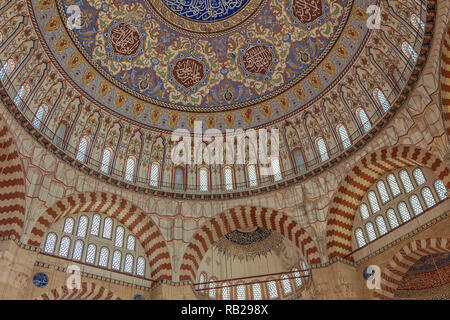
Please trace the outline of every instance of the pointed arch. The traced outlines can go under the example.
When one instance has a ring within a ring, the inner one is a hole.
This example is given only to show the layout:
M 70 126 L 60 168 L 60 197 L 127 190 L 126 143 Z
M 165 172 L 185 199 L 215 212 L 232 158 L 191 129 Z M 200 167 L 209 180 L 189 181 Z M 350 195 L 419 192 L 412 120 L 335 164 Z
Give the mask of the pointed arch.
M 294 243 L 301 251 L 310 264 L 317 264 L 321 262 L 320 256 L 316 245 L 309 235 L 295 220 L 283 213 L 272 209 L 246 206 L 233 208 L 219 214 L 205 223 L 193 236 L 184 254 L 180 267 L 180 281 L 195 281 L 197 271 L 204 256 L 212 244 L 228 233 L 238 229 L 258 226 L 276 231 L 283 235 Z
M 165 279 L 171 280 L 171 265 L 169 252 L 164 239 L 158 228 L 151 219 L 144 214 L 138 207 L 126 200 L 116 195 L 101 192 L 93 193 L 76 194 L 55 203 L 40 216 L 33 228 L 27 244 L 39 247 L 48 228 L 57 221 L 69 215 L 84 212 L 94 212 L 106 215 L 116 219 L 130 230 L 140 242 L 146 253 L 151 269 L 151 277 L 156 280 Z
M 359 160 L 346 177 L 342 180 L 341 184 L 337 190 L 331 203 L 328 215 L 326 238 L 328 253 L 330 259 L 337 257 L 346 258 L 352 251 L 352 236 L 353 222 L 358 208 L 363 198 L 369 189 L 383 174 L 402 167 L 414 165 L 418 165 L 431 168 L 439 179 L 443 181 L 447 189 L 450 189 L 450 171 L 441 160 L 425 150 L 412 146 L 404 146 L 387 147 L 374 152 Z
M 381 278 L 380 288 L 374 292 L 374 297 L 380 299 L 393 299 L 396 291 L 404 276 L 413 264 L 414 264 L 422 257 L 438 253 L 446 253 L 450 252 L 450 238 L 430 238 L 413 241 L 398 251 L 391 259 L 389 263 L 382 273 Z
M 81 289 L 70 289 L 65 285 L 61 287 L 53 289 L 48 292 L 43 294 L 34 300 L 121 300 L 119 297 L 109 290 L 97 284 L 93 283 L 81 282 Z
M 25 215 L 25 181 L 23 169 L 15 141 L 8 129 L 5 121 L 0 114 L 0 236 L 15 236 L 17 239 L 21 238 Z

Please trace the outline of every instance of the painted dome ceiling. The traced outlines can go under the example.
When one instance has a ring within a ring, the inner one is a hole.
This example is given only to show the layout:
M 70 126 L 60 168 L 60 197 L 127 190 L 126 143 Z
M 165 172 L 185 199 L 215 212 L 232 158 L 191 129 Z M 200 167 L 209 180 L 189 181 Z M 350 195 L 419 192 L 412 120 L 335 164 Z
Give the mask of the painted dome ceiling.
M 109 176 L 123 178 L 127 159 L 131 156 L 135 158 L 134 183 L 149 186 L 151 163 L 158 163 L 161 169 L 158 183 L 168 191 L 175 178 L 174 165 L 170 160 L 173 147 L 170 135 L 175 129 L 185 128 L 193 131 L 195 121 L 202 121 L 204 129 L 275 128 L 280 130 L 280 165 L 283 178 L 314 170 L 323 163 L 344 153 L 351 145 L 360 147 L 364 137 L 382 121 L 392 117 L 399 106 L 397 100 L 414 74 L 419 72 L 415 65 L 424 63 L 427 52 L 424 40 L 431 41 L 431 32 L 424 27 L 434 15 L 427 15 L 427 2 L 413 0 L 401 1 L 393 0 L 374 2 L 380 6 L 380 26 L 369 28 L 368 21 L 374 20 L 367 9 L 374 4 L 373 0 L 104 0 L 9 0 L 0 19 L 0 58 L 3 66 L 0 75 L 4 93 L 39 133 L 65 153 L 98 172 L 104 149 L 111 149 Z M 232 174 L 236 190 L 250 187 L 245 166 L 234 165 Z M 197 188 L 197 174 L 187 165 L 183 182 Z M 219 190 L 224 189 L 224 179 L 220 169 L 217 174 L 210 172 L 210 186 L 220 185 Z M 82 137 L 86 137 L 83 159 L 78 159 L 77 153 Z M 318 138 L 324 140 L 320 147 L 317 143 Z M 328 157 L 321 157 L 325 149 Z M 348 137 L 343 139 L 342 130 Z

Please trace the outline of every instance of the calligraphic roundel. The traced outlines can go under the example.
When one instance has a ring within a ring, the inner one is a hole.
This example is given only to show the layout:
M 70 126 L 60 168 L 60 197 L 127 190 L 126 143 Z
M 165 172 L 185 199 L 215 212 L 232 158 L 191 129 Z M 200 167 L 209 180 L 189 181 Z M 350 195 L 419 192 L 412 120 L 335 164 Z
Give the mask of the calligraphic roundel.
M 308 24 L 313 22 L 317 19 L 323 15 L 323 9 L 322 0 L 292 0 L 292 7 L 291 9 L 294 16 L 300 23 L 304 24 Z
M 205 70 L 203 64 L 199 61 L 195 59 L 191 58 L 184 58 L 177 61 L 176 62 L 172 70 L 172 75 L 176 82 L 177 82 L 185 88 L 188 89 L 195 86 L 201 82 L 205 75 Z
M 131 56 L 136 54 L 138 50 L 141 46 L 141 40 L 138 31 L 134 27 L 129 24 L 124 22 L 120 22 L 112 27 L 110 30 L 110 35 L 109 39 L 112 50 L 117 54 L 124 56 Z
M 266 75 L 268 73 L 269 69 L 273 62 L 274 57 L 271 51 L 267 46 L 263 45 L 257 45 L 252 47 L 251 47 L 246 50 L 242 57 L 242 64 L 246 71 L 252 74 Z

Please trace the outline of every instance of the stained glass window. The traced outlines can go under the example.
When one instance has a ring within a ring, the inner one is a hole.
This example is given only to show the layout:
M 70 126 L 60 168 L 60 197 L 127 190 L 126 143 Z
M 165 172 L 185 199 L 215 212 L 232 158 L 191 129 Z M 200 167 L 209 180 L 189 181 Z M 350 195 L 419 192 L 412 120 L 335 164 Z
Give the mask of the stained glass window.
M 216 283 L 214 282 L 210 282 L 209 284 L 209 288 L 208 293 L 209 291 L 209 297 L 211 298 L 215 298 L 216 296 L 216 291 L 215 286 L 216 288 Z
M 419 199 L 417 195 L 412 195 L 409 200 L 415 214 L 416 215 L 418 215 L 422 213 L 423 211 L 423 209 Z
M 296 286 L 301 286 L 302 284 L 302 280 L 300 272 L 299 273 L 298 269 L 294 268 L 293 271 L 294 271 L 293 275 L 295 278 L 295 282 Z
M 119 226 L 116 229 L 115 242 L 115 246 L 118 247 L 123 247 L 124 229 L 123 227 Z
M 125 180 L 130 181 L 132 182 L 135 169 L 135 162 L 134 158 L 131 158 L 131 157 L 127 159 L 125 174 Z
M 150 180 L 150 185 L 156 187 L 158 186 L 159 178 L 159 164 L 155 163 L 153 163 L 151 167 Z
M 255 187 L 258 185 L 256 171 L 255 165 L 251 164 L 247 166 L 248 170 L 248 176 L 250 187 Z
M 230 298 L 230 287 L 229 287 L 227 282 L 226 282 L 222 284 L 222 299 L 227 300 L 231 299 Z
M 47 236 L 44 248 L 44 252 L 48 253 L 53 254 L 55 249 L 57 237 L 55 233 L 49 233 Z
M 105 173 L 109 172 L 108 171 L 109 166 L 111 157 L 111 151 L 108 149 L 104 149 L 102 157 L 100 170 Z
M 361 228 L 357 228 L 355 231 L 356 241 L 357 239 L 358 247 L 360 248 L 366 245 L 366 243 L 365 239 L 364 234 Z
M 417 185 L 419 186 L 425 183 L 426 183 L 426 179 L 424 175 L 422 170 L 419 168 L 418 168 L 413 171 L 413 175 Z
M 127 250 L 135 251 L 133 250 L 135 250 L 135 237 L 132 235 L 128 235 L 127 240 Z
M 400 171 L 399 175 L 402 182 L 402 184 L 406 192 L 407 193 L 411 192 L 414 188 L 412 184 L 411 180 L 407 171 L 405 170 L 401 170 L 403 171 Z
M 0 70 L 0 80 L 7 76 L 9 77 L 11 75 L 15 68 L 15 63 L 13 59 L 8 59 L 7 61 Z
M 393 229 L 399 226 L 399 224 L 395 211 L 393 209 L 389 209 L 387 212 L 387 217 L 390 225 L 392 229 Z
M 309 275 L 309 271 L 308 271 L 306 263 L 303 261 L 301 262 L 301 266 L 304 271 L 304 275 L 307 276 Z
M 70 241 L 69 237 L 64 236 L 61 240 L 61 241 L 59 249 L 59 253 L 58 254 L 63 257 L 67 257 L 69 252 L 70 246 Z
M 282 284 L 283 290 L 285 295 L 290 294 L 292 292 L 292 288 L 289 280 L 287 276 L 285 275 L 283 275 L 282 278 Z
M 204 282 L 206 282 L 206 278 L 204 274 L 202 274 L 204 273 L 200 274 L 199 281 L 200 285 L 199 283 L 199 289 L 204 289 Z
M 201 191 L 207 191 L 208 189 L 208 170 L 205 168 L 201 168 L 199 172 L 200 190 Z
M 124 268 L 124 272 L 128 273 L 132 273 L 133 267 L 133 259 L 134 261 L 133 255 L 129 254 L 126 254 L 125 259 Z
M 142 257 L 138 257 L 136 267 L 136 274 L 140 276 L 144 276 L 145 272 L 145 259 Z
M 441 201 L 447 199 L 447 190 L 444 184 L 441 180 L 437 180 L 434 182 L 434 186 L 437 193 Z
M 77 152 L 76 159 L 81 162 L 83 162 L 85 158 L 86 151 L 88 142 L 87 138 L 84 137 L 80 140 Z
M 37 111 L 33 119 L 32 125 L 36 128 L 40 128 L 42 121 L 42 120 L 44 113 L 44 105 L 41 105 Z
M 262 300 L 262 298 L 261 285 L 258 283 L 253 283 L 252 286 L 253 296 L 253 300 Z
M 245 300 L 246 298 L 246 289 L 245 285 L 238 285 L 236 291 L 237 289 L 237 296 L 238 300 Z
M 226 190 L 231 190 L 233 189 L 233 185 L 232 170 L 228 167 L 224 169 L 224 177 Z
M 400 189 L 396 178 L 394 174 L 390 174 L 387 176 L 387 180 L 391 191 L 394 197 L 399 196 L 397 195 L 401 194 L 401 190 Z
M 101 220 L 100 215 L 96 214 L 93 217 L 91 227 L 91 235 L 99 236 L 100 224 Z
M 278 297 L 278 293 L 276 283 L 275 281 L 269 281 L 268 284 L 269 297 L 272 299 L 274 299 Z
M 377 97 L 382 107 L 384 112 L 387 112 L 390 108 L 391 107 L 384 94 L 382 91 L 378 89 L 377 92 Z
M 279 160 L 277 159 L 273 159 L 272 162 L 272 170 L 273 176 L 275 181 L 278 181 L 282 179 L 282 177 Z
M 367 205 L 363 203 L 362 205 L 361 203 L 360 210 L 361 218 L 364 220 L 369 218 L 370 214 L 369 216 L 369 211 Z
M 175 168 L 175 189 L 178 190 L 182 190 L 184 185 L 184 169 L 179 167 Z
M 338 131 L 344 148 L 345 149 L 349 148 L 351 146 L 351 142 L 349 138 L 348 133 L 345 127 L 346 126 L 341 125 L 338 127 Z
M 371 124 L 366 113 L 363 109 L 360 109 L 359 114 L 359 116 L 360 120 L 365 132 L 367 133 L 368 132 L 371 130 Z
M 430 188 L 426 187 L 421 190 L 422 196 L 426 204 L 427 208 L 433 207 L 436 203 L 436 201 L 432 193 Z
M 55 135 L 54 140 L 55 145 L 61 148 L 64 140 L 65 138 L 67 128 L 65 123 L 61 123 L 57 130 Z
M 404 223 L 410 220 L 411 218 L 411 214 L 410 216 L 409 210 L 405 202 L 400 202 L 398 205 L 398 210 L 400 214 L 400 216 L 403 222 Z
M 321 161 L 324 162 L 328 160 L 329 158 L 325 142 L 322 137 L 317 141 L 317 145 Z
M 82 252 L 84 244 L 81 240 L 76 240 L 74 246 L 73 252 L 72 254 L 72 258 L 75 260 L 81 260 Z
M 63 232 L 66 233 L 71 234 L 73 233 L 74 223 L 74 219 L 69 217 L 70 218 L 66 218 L 64 225 L 64 227 Z
M 417 61 L 418 57 L 418 55 L 414 48 L 408 43 L 407 42 L 403 42 L 402 47 L 403 53 L 408 57 L 412 58 L 412 59 L 414 62 Z
M 372 213 L 375 213 L 379 211 L 380 210 L 380 206 L 379 205 L 378 200 L 374 191 L 370 191 L 368 194 L 368 197 L 369 203 L 371 207 Z
M 377 184 L 377 188 L 383 204 L 385 204 L 390 201 L 390 197 L 385 184 L 383 181 L 379 181 Z
M 382 216 L 378 216 L 376 219 L 376 223 L 378 230 L 379 234 L 382 235 L 386 234 L 388 230 L 387 229 L 385 221 L 383 217 Z
M 373 224 L 370 222 L 369 221 L 366 225 L 366 231 L 368 236 L 369 242 L 370 242 L 374 241 L 377 237 Z
M 306 168 L 305 165 L 304 159 L 302 153 L 300 149 L 296 149 L 294 153 L 294 156 L 297 168 L 299 172 L 305 171 Z
M 113 254 L 112 262 L 111 267 L 112 269 L 116 270 L 120 270 L 121 261 L 121 257 L 122 255 L 120 251 L 116 250 L 115 250 Z
M 77 236 L 80 237 L 86 237 L 88 223 L 88 219 L 85 215 L 81 216 L 78 223 Z
M 14 103 L 18 106 L 20 106 L 24 103 L 28 96 L 31 90 L 31 89 L 30 85 L 25 83 L 25 84 L 22 85 L 14 99 Z
M 108 263 L 109 255 L 109 251 L 106 247 L 102 247 L 100 251 L 99 262 L 99 266 L 103 267 L 107 267 Z
M 89 244 L 87 249 L 86 256 L 86 263 L 93 264 L 95 263 L 96 247 L 94 244 Z
M 102 236 L 104 238 L 111 239 L 112 235 L 112 232 L 113 222 L 111 218 L 107 217 L 104 221 L 103 233 Z

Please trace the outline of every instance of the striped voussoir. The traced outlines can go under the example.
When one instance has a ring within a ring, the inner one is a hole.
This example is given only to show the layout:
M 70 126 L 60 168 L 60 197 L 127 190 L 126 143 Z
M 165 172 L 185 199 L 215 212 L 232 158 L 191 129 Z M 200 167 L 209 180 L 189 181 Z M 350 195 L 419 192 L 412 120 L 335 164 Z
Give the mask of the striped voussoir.
M 442 49 L 441 72 L 441 81 L 442 89 L 441 93 L 443 108 L 443 116 L 445 128 L 448 136 L 450 137 L 450 27 L 448 27 L 444 40 Z
M 101 192 L 93 193 L 76 194 L 57 202 L 40 216 L 31 232 L 28 244 L 39 247 L 48 228 L 58 220 L 68 215 L 86 212 L 94 212 L 104 214 L 116 219 L 123 224 L 134 234 L 145 250 L 149 262 L 151 273 L 151 278 L 155 280 L 165 279 L 172 280 L 172 270 L 169 252 L 164 239 L 162 235 L 157 227 L 150 218 L 145 215 L 140 209 L 128 201 L 116 195 Z
M 357 163 L 341 183 L 332 201 L 328 215 L 326 239 L 328 251 L 329 259 L 336 257 L 344 258 L 352 252 L 352 235 L 353 223 L 356 212 L 363 198 L 370 187 L 384 174 L 391 171 L 402 167 L 416 165 L 431 168 L 439 179 L 443 181 L 448 190 L 450 187 L 450 171 L 443 162 L 425 150 L 412 146 L 395 146 L 381 149 L 366 156 Z M 350 256 L 349 260 L 353 260 Z
M 99 285 L 94 283 L 90 283 L 82 282 L 80 289 L 70 289 L 65 285 L 59 288 L 51 290 L 51 291 L 41 295 L 35 300 L 122 300 L 113 293 L 107 289 Z
M 378 299 L 393 299 L 395 295 L 395 292 L 407 271 L 422 257 L 438 253 L 446 253 L 450 252 L 450 238 L 434 238 L 430 239 L 424 239 L 411 242 L 395 254 L 383 272 L 382 270 L 380 288 L 374 292 L 374 297 Z
M 225 211 L 206 222 L 193 236 L 185 252 L 180 268 L 180 281 L 195 281 L 197 271 L 202 260 L 211 245 L 228 233 L 238 229 L 243 229 L 257 226 L 277 231 L 292 241 L 301 251 L 310 264 L 317 264 L 321 262 L 318 250 L 312 239 L 309 235 L 298 223 L 288 216 L 275 210 L 264 208 L 242 206 Z
M 21 163 L 15 142 L 7 127 L 5 122 L 0 114 L 0 236 L 14 236 L 18 239 L 20 239 L 24 222 L 25 210 L 25 181 Z

